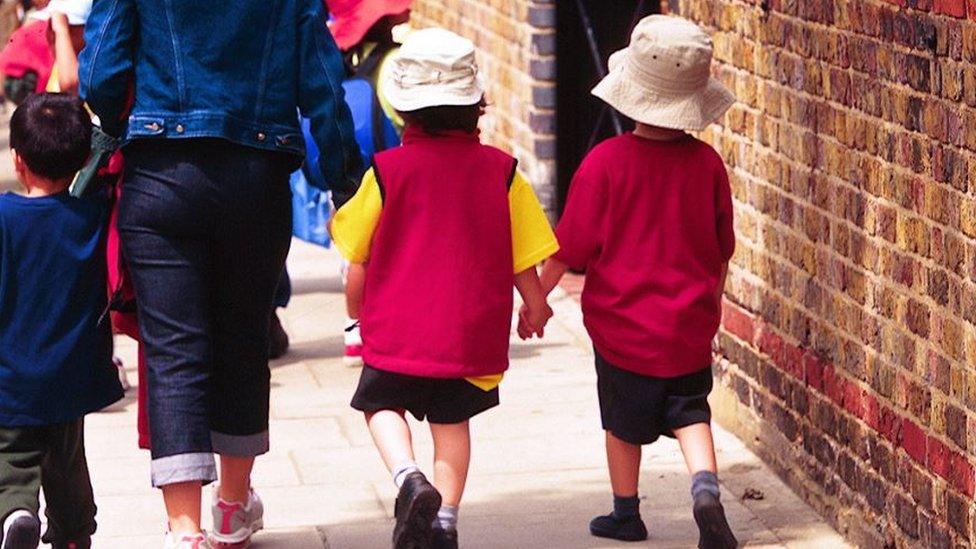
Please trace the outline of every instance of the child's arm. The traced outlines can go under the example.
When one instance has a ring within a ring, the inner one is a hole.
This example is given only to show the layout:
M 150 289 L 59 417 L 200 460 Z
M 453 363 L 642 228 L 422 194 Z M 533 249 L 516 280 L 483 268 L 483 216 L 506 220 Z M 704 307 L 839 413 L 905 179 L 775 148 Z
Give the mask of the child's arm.
M 59 87 L 62 93 L 76 94 L 78 90 L 78 84 L 79 64 L 77 54 L 74 47 L 71 28 L 66 15 L 56 11 L 51 18 L 51 30 L 54 36 L 55 65 Z
M 353 319 L 359 319 L 362 305 L 363 294 L 365 283 L 366 266 L 362 263 L 350 263 L 346 275 L 346 283 L 345 290 L 347 313 L 348 318 Z
M 569 268 L 567 264 L 553 256 L 544 264 L 540 278 L 543 291 L 548 296 L 559 283 Z
M 536 268 L 532 267 L 515 275 L 515 285 L 524 302 L 524 306 L 520 314 L 520 319 L 518 331 L 520 338 L 525 339 L 531 338 L 533 334 L 543 337 L 545 326 L 554 313 L 548 304 Z

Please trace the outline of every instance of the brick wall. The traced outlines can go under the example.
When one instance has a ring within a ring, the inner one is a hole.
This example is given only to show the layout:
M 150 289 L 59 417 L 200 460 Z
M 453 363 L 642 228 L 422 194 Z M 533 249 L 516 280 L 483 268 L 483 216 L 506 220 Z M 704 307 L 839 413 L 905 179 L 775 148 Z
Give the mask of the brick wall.
M 746 438 L 793 486 L 854 541 L 869 547 L 946 547 L 976 543 L 973 497 L 976 450 L 976 87 L 976 0 L 933 0 L 672 0 L 672 9 L 714 30 L 717 73 L 737 94 L 742 102 L 704 136 L 722 153 L 732 171 L 739 241 L 731 272 L 720 342 L 723 356 L 716 407 L 720 419 Z
M 416 0 L 413 6 L 412 25 L 416 27 L 439 26 L 449 29 L 473 40 L 479 48 L 479 64 L 488 84 L 489 110 L 481 125 L 485 140 L 510 152 L 519 159 L 521 168 L 532 182 L 543 204 L 551 211 L 555 204 L 555 116 L 555 0 Z

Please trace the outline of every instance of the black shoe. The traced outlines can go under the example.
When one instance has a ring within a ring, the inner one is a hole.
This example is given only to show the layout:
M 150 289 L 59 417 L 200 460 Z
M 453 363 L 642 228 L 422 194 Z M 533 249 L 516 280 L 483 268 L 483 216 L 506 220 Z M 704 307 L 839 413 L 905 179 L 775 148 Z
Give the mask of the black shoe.
M 36 515 L 24 516 L 17 518 L 8 525 L 4 532 L 0 532 L 0 548 L 5 549 L 36 549 L 40 542 L 40 535 L 41 523 L 39 519 Z
M 271 314 L 269 329 L 269 358 L 273 360 L 282 357 L 287 353 L 290 343 L 288 335 L 284 330 L 278 317 L 277 312 Z
M 458 534 L 456 530 L 449 531 L 439 528 L 434 528 L 431 547 L 433 549 L 458 549 Z
M 432 523 L 440 508 L 442 499 L 435 487 L 431 485 L 422 473 L 417 472 L 410 474 L 406 477 L 397 497 L 395 508 L 396 523 L 393 536 L 393 549 L 427 549 L 431 547 L 433 531 Z
M 594 536 L 619 540 L 622 541 L 643 541 L 647 539 L 648 533 L 645 525 L 639 515 L 633 517 L 622 519 L 611 513 L 612 514 L 597 517 L 592 520 L 589 525 L 590 533 Z
M 702 492 L 696 496 L 694 506 L 694 516 L 700 532 L 699 549 L 734 549 L 738 547 L 738 543 L 731 530 L 726 518 L 724 509 L 717 497 L 710 493 Z

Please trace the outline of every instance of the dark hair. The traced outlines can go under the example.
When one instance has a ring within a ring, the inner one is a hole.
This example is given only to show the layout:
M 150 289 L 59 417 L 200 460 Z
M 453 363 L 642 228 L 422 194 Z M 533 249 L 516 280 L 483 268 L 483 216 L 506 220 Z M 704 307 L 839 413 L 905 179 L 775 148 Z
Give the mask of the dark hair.
M 476 104 L 461 106 L 441 106 L 429 107 L 413 111 L 398 112 L 408 125 L 418 125 L 426 132 L 433 135 L 448 131 L 463 131 L 471 134 L 476 131 L 480 117 L 484 114 L 484 109 L 487 104 L 484 98 Z
M 44 93 L 30 96 L 16 109 L 10 121 L 10 145 L 23 160 L 29 169 L 38 176 L 54 181 L 70 178 L 83 167 L 90 154 L 92 127 L 91 119 L 80 99 L 73 95 L 57 93 Z

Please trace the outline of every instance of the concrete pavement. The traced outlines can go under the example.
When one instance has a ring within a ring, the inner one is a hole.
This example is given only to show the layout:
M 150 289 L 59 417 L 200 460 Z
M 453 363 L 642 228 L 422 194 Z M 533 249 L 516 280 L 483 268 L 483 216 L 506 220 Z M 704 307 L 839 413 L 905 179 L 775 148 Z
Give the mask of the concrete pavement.
M 348 406 L 360 372 L 341 364 L 343 303 L 335 253 L 296 242 L 289 261 L 295 289 L 293 304 L 284 312 L 283 321 L 292 338 L 292 352 L 272 364 L 272 452 L 258 461 L 253 482 L 265 501 L 267 531 L 255 536 L 255 548 L 387 548 L 392 527 L 394 487 L 370 441 L 361 416 Z M 589 548 L 634 547 L 589 537 L 586 527 L 590 517 L 609 511 L 611 501 L 604 459 L 591 352 L 577 304 L 564 295 L 553 302 L 557 313 L 543 342 L 512 344 L 512 369 L 501 387 L 502 406 L 473 420 L 474 454 L 469 485 L 460 513 L 461 543 L 466 548 Z M 87 435 L 90 463 L 99 506 L 99 530 L 95 548 L 160 547 L 165 524 L 160 495 L 149 487 L 148 454 L 136 449 L 134 389 L 125 401 L 89 418 Z M 717 427 L 716 433 L 725 505 L 738 538 L 749 547 L 833 548 L 847 544 L 734 437 Z M 695 547 L 697 535 L 690 509 L 689 481 L 676 443 L 666 440 L 646 448 L 641 483 L 642 511 L 652 536 L 645 547 Z M 415 431 L 419 461 L 428 471 L 432 450 L 429 434 L 421 424 Z M 120 337 L 117 351 L 135 376 L 135 345 Z M 740 499 L 747 490 L 763 499 Z

